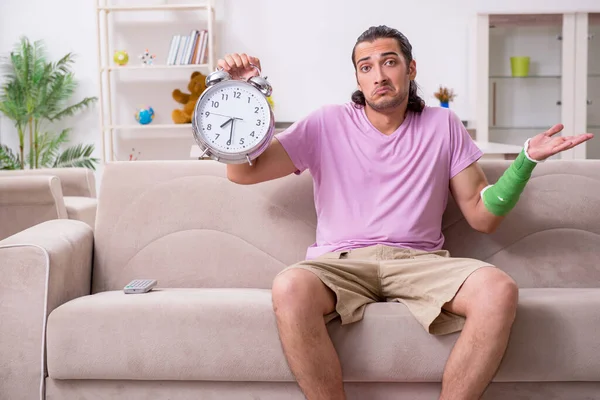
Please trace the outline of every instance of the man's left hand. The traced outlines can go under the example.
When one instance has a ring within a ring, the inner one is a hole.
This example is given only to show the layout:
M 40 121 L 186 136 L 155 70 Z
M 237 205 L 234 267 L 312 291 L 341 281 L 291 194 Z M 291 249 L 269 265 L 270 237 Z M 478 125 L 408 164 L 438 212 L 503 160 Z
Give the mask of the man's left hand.
M 556 124 L 550 129 L 531 138 L 529 142 L 528 154 L 533 160 L 541 161 L 560 152 L 574 147 L 594 137 L 594 135 L 590 133 L 586 133 L 573 136 L 553 136 L 565 127 L 561 124 Z

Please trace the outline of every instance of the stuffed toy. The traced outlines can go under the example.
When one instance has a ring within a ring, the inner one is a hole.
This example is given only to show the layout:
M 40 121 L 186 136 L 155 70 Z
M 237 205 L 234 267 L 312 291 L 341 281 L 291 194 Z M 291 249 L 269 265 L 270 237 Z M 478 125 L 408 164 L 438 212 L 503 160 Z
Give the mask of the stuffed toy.
M 184 105 L 183 110 L 179 109 L 173 110 L 172 117 L 174 123 L 179 124 L 191 123 L 194 110 L 198 99 L 206 88 L 205 80 L 206 76 L 196 71 L 191 74 L 190 82 L 187 87 L 190 93 L 184 93 L 177 89 L 173 91 L 172 95 L 175 101 Z

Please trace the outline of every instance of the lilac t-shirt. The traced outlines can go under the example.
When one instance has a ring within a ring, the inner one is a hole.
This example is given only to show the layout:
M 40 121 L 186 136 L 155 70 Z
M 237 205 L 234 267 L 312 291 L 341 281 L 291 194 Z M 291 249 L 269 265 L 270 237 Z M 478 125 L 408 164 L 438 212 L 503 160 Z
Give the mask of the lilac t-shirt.
M 377 130 L 368 119 L 363 108 L 357 108 L 351 103 L 321 107 L 276 136 L 296 166 L 298 174 L 308 169 L 314 180 L 314 198 L 317 216 L 316 242 L 308 248 L 306 258 L 311 259 L 328 252 L 380 244 L 429 251 L 441 249 L 444 241 L 441 225 L 449 194 L 449 180 L 483 155 L 475 144 L 456 114 L 447 108 L 427 107 L 420 113 L 408 112 L 401 126 L 391 135 L 386 135 Z

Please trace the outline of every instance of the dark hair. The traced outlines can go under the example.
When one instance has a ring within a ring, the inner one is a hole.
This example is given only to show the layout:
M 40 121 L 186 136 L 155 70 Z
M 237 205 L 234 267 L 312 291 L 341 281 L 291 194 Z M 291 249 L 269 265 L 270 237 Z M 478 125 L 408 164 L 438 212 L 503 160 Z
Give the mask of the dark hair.
M 398 30 L 383 25 L 379 26 L 373 26 L 361 34 L 358 38 L 352 52 L 352 61 L 356 72 L 355 54 L 356 46 L 362 42 L 371 42 L 381 38 L 391 38 L 396 39 L 403 55 L 408 66 L 412 60 L 412 47 L 408 39 Z M 407 109 L 416 112 L 421 112 L 425 106 L 425 102 L 417 93 L 417 86 L 415 81 L 411 79 L 409 86 L 408 102 Z M 357 107 L 366 105 L 365 97 L 361 90 L 357 90 L 352 94 L 351 98 Z

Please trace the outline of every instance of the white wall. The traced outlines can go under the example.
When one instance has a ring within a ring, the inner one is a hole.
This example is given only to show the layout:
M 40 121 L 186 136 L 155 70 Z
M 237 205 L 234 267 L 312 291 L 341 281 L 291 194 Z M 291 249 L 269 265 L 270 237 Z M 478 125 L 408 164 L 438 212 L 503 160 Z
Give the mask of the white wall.
M 417 81 L 427 102 L 435 105 L 432 94 L 440 83 L 454 88 L 458 96 L 451 106 L 464 120 L 475 118 L 473 88 L 469 86 L 468 74 L 473 66 L 471 25 L 476 11 L 506 12 L 544 10 L 556 12 L 599 9 L 598 0 L 529 0 L 428 0 L 416 2 L 384 0 L 306 0 L 302 1 L 280 0 L 217 0 L 217 55 L 229 52 L 246 52 L 261 58 L 265 74 L 273 85 L 277 121 L 294 121 L 321 105 L 348 101 L 355 86 L 354 72 L 350 59 L 351 50 L 358 35 L 371 25 L 386 24 L 397 28 L 407 35 L 413 46 L 418 72 Z M 74 73 L 81 84 L 76 98 L 98 94 L 97 49 L 94 0 L 0 0 L 0 54 L 7 54 L 21 35 L 44 40 L 51 56 L 56 59 L 70 50 L 78 55 Z M 186 85 L 188 72 L 170 76 L 169 82 L 129 86 L 129 90 L 150 104 L 159 104 L 162 121 L 170 121 L 170 111 L 178 105 L 170 100 L 170 90 Z M 154 46 L 158 57 L 164 57 L 166 51 L 165 38 L 171 28 L 174 34 L 179 26 L 161 23 L 155 25 L 145 24 L 121 26 L 121 34 L 138 35 L 134 42 Z M 100 139 L 98 125 L 98 110 L 94 109 L 68 124 L 74 127 L 73 141 L 97 144 L 99 157 Z M 142 159 L 154 149 L 177 148 L 181 158 L 186 158 L 189 139 L 171 139 L 167 141 L 147 140 L 138 142 Z M 11 123 L 4 118 L 0 123 L 0 141 L 15 145 L 16 139 Z M 135 62 L 136 48 L 129 52 Z M 119 0 L 139 3 L 143 0 Z M 126 96 L 123 88 L 117 95 Z M 163 0 L 147 0 L 148 4 Z
M 274 99 L 277 105 L 277 117 L 282 120 L 293 120 L 301 117 L 321 104 L 347 102 L 356 85 L 351 58 L 351 51 L 357 37 L 370 26 L 383 24 L 397 28 L 405 34 L 413 45 L 413 55 L 417 63 L 417 81 L 425 98 L 431 100 L 432 94 L 439 84 L 452 86 L 459 95 L 452 107 L 467 118 L 467 48 L 468 22 L 476 2 L 470 0 L 448 1 L 411 2 L 409 11 L 405 2 L 397 2 L 378 0 L 368 2 L 368 8 L 363 0 L 341 0 L 292 2 L 286 1 L 263 1 L 241 2 L 237 0 L 224 1 L 222 17 L 228 24 L 222 32 L 223 51 L 245 51 L 260 57 L 265 71 L 274 85 Z M 262 26 L 246 16 L 251 14 L 257 10 L 265 22 Z M 235 26 L 235 31 L 226 27 Z

